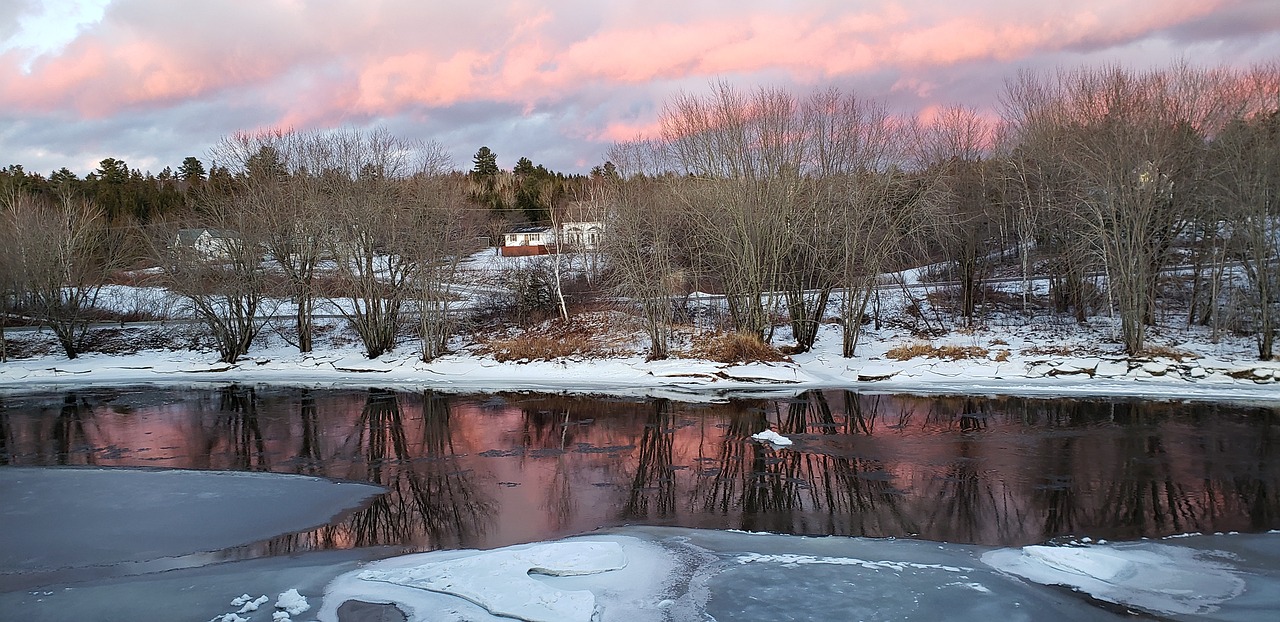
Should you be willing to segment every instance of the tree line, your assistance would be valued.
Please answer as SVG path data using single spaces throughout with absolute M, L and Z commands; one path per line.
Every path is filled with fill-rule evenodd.
M 182 297 L 229 362 L 245 354 L 263 326 L 265 303 L 287 298 L 294 318 L 290 337 L 302 353 L 312 349 L 317 302 L 334 301 L 372 358 L 390 350 L 407 322 L 413 324 L 425 361 L 439 356 L 458 325 L 451 288 L 461 257 L 512 223 L 564 220 L 570 203 L 600 205 L 607 216 L 601 283 L 634 305 L 645 322 L 653 358 L 668 357 L 680 309 L 672 302 L 693 290 L 724 293 L 730 329 L 768 344 L 782 314 L 800 352 L 812 348 L 833 307 L 841 327 L 843 356 L 854 357 L 862 325 L 874 319 L 883 274 L 932 263 L 949 283 L 958 322 L 977 322 L 994 293 L 987 285 L 996 268 L 1015 258 L 1022 285 L 1013 305 L 1028 315 L 1040 306 L 1083 322 L 1099 314 L 1117 317 L 1124 349 L 1133 356 L 1145 352 L 1149 327 L 1174 308 L 1186 309 L 1186 322 L 1254 335 L 1260 359 L 1273 357 L 1280 272 L 1280 65 L 1243 69 L 1174 67 L 1140 71 L 1114 66 L 1022 73 L 1005 83 L 999 116 L 951 105 L 911 119 L 890 114 L 881 103 L 833 88 L 802 94 L 770 87 L 743 90 L 721 82 L 704 93 L 679 93 L 664 106 L 658 134 L 614 145 L 589 176 L 557 174 L 522 157 L 510 172 L 501 170 L 491 149 L 480 148 L 468 173 L 453 171 L 439 144 L 407 141 L 382 131 L 266 132 L 229 136 L 212 150 L 209 173 L 195 157 L 153 179 L 110 157 L 82 181 L 68 172 L 45 178 L 11 167 L 0 174 L 3 215 L 0 242 L 0 305 L 20 309 L 51 328 L 69 357 L 75 355 L 94 311 L 97 288 L 119 267 L 153 266 L 155 281 Z M 214 249 L 177 244 L 181 230 L 207 232 Z M 902 284 L 925 331 L 939 328 Z M 1032 278 L 1048 279 L 1048 299 L 1033 296 Z
M 84 349 L 90 323 L 102 317 L 97 302 L 101 286 L 126 268 L 152 268 L 144 284 L 163 286 L 180 297 L 228 363 L 246 354 L 280 299 L 289 300 L 293 324 L 288 336 L 302 353 L 312 349 L 317 303 L 328 300 L 349 321 L 371 359 L 390 350 L 412 315 L 425 361 L 440 355 L 456 324 L 451 286 L 459 260 L 479 247 L 482 233 L 500 233 L 512 224 L 542 217 L 585 176 L 565 177 L 521 157 L 512 173 L 496 169 L 496 155 L 484 147 L 495 169 L 464 174 L 454 171 L 438 143 L 407 141 L 381 130 L 325 132 L 271 131 L 235 134 L 210 150 L 214 164 L 206 176 L 201 160 L 188 156 L 176 174 L 166 168 L 160 176 L 144 175 L 111 157 L 81 181 L 65 169 L 47 178 L 11 165 L 0 176 L 0 319 L 15 311 L 51 329 L 66 355 L 73 358 Z M 486 177 L 515 176 L 514 192 L 499 191 L 495 202 L 480 192 Z M 167 197 L 154 209 L 140 209 L 156 197 Z
M 1132 355 L 1141 354 L 1160 311 L 1185 303 L 1188 322 L 1253 334 L 1261 360 L 1273 358 L 1280 273 L 1280 64 L 1240 70 L 1183 66 L 1141 71 L 1115 66 L 1021 73 L 1005 84 L 998 118 L 953 105 L 926 117 L 895 118 L 879 103 L 831 88 L 803 96 L 777 88 L 741 89 L 718 83 L 708 93 L 679 95 L 665 106 L 658 134 L 616 145 L 608 156 L 619 174 L 613 178 L 610 259 L 619 293 L 635 299 L 644 313 L 655 358 L 665 356 L 674 319 L 668 298 L 679 289 L 717 289 L 726 295 L 732 328 L 767 342 L 772 336 L 774 310 L 786 313 L 799 351 L 810 349 L 831 298 L 839 303 L 844 356 L 852 356 L 881 273 L 937 262 L 954 285 L 959 321 L 972 323 L 996 263 L 1016 256 L 1022 279 L 1021 311 L 1033 311 L 1031 278 L 1048 278 L 1051 311 L 1072 314 L 1081 322 L 1098 313 L 1118 316 L 1123 347 Z

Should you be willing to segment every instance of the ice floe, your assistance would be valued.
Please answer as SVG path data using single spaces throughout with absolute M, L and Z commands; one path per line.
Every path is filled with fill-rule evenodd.
M 771 430 L 765 430 L 752 435 L 752 439 L 778 447 L 784 447 L 793 445 L 792 440 Z
M 1229 554 L 1198 550 L 1150 542 L 1073 547 L 1053 546 L 1029 546 L 1018 549 L 1001 549 L 983 554 L 982 561 L 993 567 L 1041 584 L 1067 586 L 1101 600 L 1139 609 L 1157 615 L 1195 615 L 1213 612 L 1222 604 L 1238 596 L 1244 591 L 1245 581 L 1231 568 Z

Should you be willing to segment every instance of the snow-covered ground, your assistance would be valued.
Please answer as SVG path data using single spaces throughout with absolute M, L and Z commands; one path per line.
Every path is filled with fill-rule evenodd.
M 425 364 L 411 341 L 375 361 L 365 358 L 357 342 L 322 343 L 313 353 L 303 354 L 269 333 L 250 355 L 234 364 L 219 363 L 214 351 L 151 349 L 129 354 L 85 354 L 71 361 L 57 352 L 0 364 L 0 391 L 41 391 L 81 385 L 128 384 L 187 385 L 230 382 L 284 384 L 318 387 L 357 385 L 423 387 L 470 392 L 509 390 L 586 392 L 626 395 L 674 395 L 690 401 L 730 393 L 785 392 L 821 388 L 842 388 L 881 392 L 1038 395 L 1129 395 L 1170 399 L 1273 400 L 1280 396 L 1280 363 L 1251 360 L 1249 342 L 1178 341 L 1179 359 L 1164 356 L 1130 360 L 1108 341 L 1106 327 L 1005 327 L 952 333 L 929 341 L 932 346 L 980 347 L 986 355 L 956 360 L 923 357 L 900 361 L 885 355 L 892 348 L 921 341 L 889 330 L 867 332 L 854 359 L 840 357 L 838 326 L 824 326 L 815 349 L 784 362 L 732 364 L 687 358 L 647 361 L 639 349 L 606 358 L 578 355 L 547 361 L 499 361 L 456 339 L 454 353 Z
M 423 387 L 462 391 L 528 390 L 677 396 L 690 401 L 728 393 L 785 392 L 821 388 L 842 388 L 881 392 L 1038 395 L 1116 395 L 1215 400 L 1273 400 L 1280 396 L 1280 361 L 1258 362 L 1253 340 L 1224 333 L 1214 336 L 1204 327 L 1181 327 L 1186 321 L 1169 314 L 1147 337 L 1154 355 L 1136 358 L 1124 356 L 1115 319 L 1097 315 L 1084 325 L 1041 311 L 1028 319 L 1011 310 L 986 312 L 975 328 L 932 308 L 927 299 L 938 288 L 921 283 L 920 276 L 936 265 L 884 276 L 885 286 L 877 297 L 882 327 L 865 326 L 855 358 L 840 357 L 841 331 L 835 323 L 822 326 L 814 350 L 777 363 L 725 364 L 680 355 L 661 361 L 645 361 L 645 338 L 633 319 L 614 321 L 622 312 L 598 312 L 572 321 L 589 325 L 587 332 L 610 332 L 606 351 L 552 359 L 499 362 L 484 348 L 495 327 L 484 326 L 452 340 L 451 354 L 426 364 L 419 360 L 417 342 L 407 338 L 396 350 L 376 360 L 366 360 L 355 336 L 337 316 L 342 300 L 318 303 L 322 331 L 314 353 L 300 354 L 288 344 L 288 318 L 295 308 L 286 300 L 268 301 L 264 312 L 287 318 L 269 323 L 245 359 L 224 365 L 212 350 L 122 348 L 129 354 L 87 354 L 69 361 L 47 336 L 30 330 L 10 331 L 8 337 L 32 341 L 47 354 L 0 363 L 0 391 L 37 391 L 84 384 L 133 384 L 272 383 L 319 387 L 353 385 Z M 144 328 L 121 328 L 117 342 L 156 343 L 155 332 L 180 333 L 171 348 L 194 342 L 199 325 L 162 323 L 189 317 L 181 301 L 154 287 L 109 286 L 103 289 L 99 304 L 118 313 L 163 319 Z M 548 257 L 505 258 L 487 249 L 463 260 L 457 293 L 460 307 L 492 304 L 503 297 L 500 274 Z M 690 297 L 692 323 L 676 336 L 676 351 L 698 339 L 693 333 L 715 329 L 710 317 L 723 314 L 722 301 L 705 295 Z M 957 361 L 923 356 L 901 361 L 889 356 L 894 348 L 923 344 L 933 348 L 968 348 L 973 354 Z M 537 336 L 549 327 L 545 324 L 499 333 L 505 337 Z M 772 342 L 779 347 L 791 343 L 789 326 L 779 323 Z M 1041 298 L 1048 292 L 1042 279 L 1031 283 Z M 1020 291 L 1021 282 L 998 285 Z M 912 329 L 936 336 L 912 337 Z M 914 320 L 906 309 L 919 304 Z

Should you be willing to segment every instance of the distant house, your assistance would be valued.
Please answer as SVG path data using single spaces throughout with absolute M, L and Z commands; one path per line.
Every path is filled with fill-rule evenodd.
M 566 222 L 561 225 L 562 234 L 561 238 L 565 246 L 573 250 L 594 251 L 599 249 L 604 228 L 604 223 L 597 221 L 589 221 L 585 222 Z
M 558 233 L 555 228 L 547 226 L 529 226 L 514 228 L 503 235 L 501 251 L 502 256 L 526 256 L 550 254 L 562 251 L 594 251 L 599 249 L 604 229 L 603 223 L 598 221 L 580 222 L 561 222 Z
M 241 242 L 241 237 L 237 232 L 207 228 L 186 228 L 178 231 L 173 244 L 175 249 L 182 251 L 190 252 L 203 259 L 226 259 L 230 257 L 232 249 Z
M 508 257 L 517 256 L 528 256 L 549 254 L 556 247 L 556 236 L 552 227 L 542 226 L 526 226 L 512 229 L 503 235 L 503 243 L 501 249 L 501 254 Z

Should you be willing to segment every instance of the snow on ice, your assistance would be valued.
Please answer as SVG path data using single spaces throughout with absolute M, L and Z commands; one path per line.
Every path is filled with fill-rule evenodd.
M 771 430 L 764 430 L 751 436 L 751 438 L 760 442 L 768 444 L 775 447 L 785 447 L 793 444 L 792 440 Z
M 1157 615 L 1179 614 L 1200 615 L 1216 611 L 1220 605 L 1240 595 L 1245 590 L 1245 581 L 1231 568 L 1229 555 L 1213 551 L 1199 551 L 1151 542 L 1075 547 L 1029 546 L 1018 549 L 1002 549 L 985 553 L 981 560 L 991 566 L 1041 584 L 1067 586 L 1104 601 L 1132 607 Z

